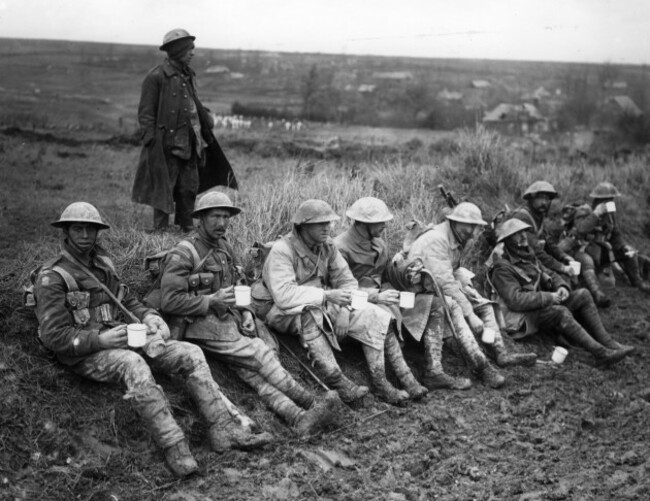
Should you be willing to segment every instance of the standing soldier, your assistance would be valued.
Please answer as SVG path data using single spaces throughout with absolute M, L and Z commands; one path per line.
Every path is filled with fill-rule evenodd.
M 606 182 L 600 182 L 589 195 L 592 199 L 593 217 L 597 218 L 598 224 L 606 240 L 610 244 L 615 260 L 621 265 L 632 285 L 645 293 L 650 293 L 650 285 L 642 279 L 641 274 L 638 251 L 625 242 L 617 220 L 616 212 L 615 199 L 620 197 L 620 193 L 612 183 Z
M 280 416 L 301 435 L 310 434 L 333 422 L 337 410 L 341 404 L 336 392 L 329 392 L 319 404 L 315 395 L 300 385 L 281 364 L 277 356 L 275 341 L 263 324 L 254 317 L 250 306 L 235 306 L 234 286 L 240 275 L 239 262 L 225 236 L 231 217 L 240 213 L 241 209 L 234 206 L 228 196 L 219 192 L 208 192 L 198 200 L 192 216 L 199 218 L 199 226 L 196 234 L 178 244 L 170 253 L 165 262 L 161 280 L 161 309 L 170 319 L 170 323 L 184 333 L 184 338 L 199 345 L 208 353 L 232 365 L 236 373 L 258 393 L 266 405 Z
M 558 273 L 573 276 L 574 272 L 569 264 L 572 259 L 568 254 L 560 249 L 557 244 L 552 241 L 545 226 L 545 222 L 553 199 L 557 198 L 558 194 L 553 185 L 545 181 L 536 181 L 527 188 L 523 195 L 526 205 L 521 206 L 513 211 L 512 216 L 530 225 L 532 229 L 527 235 L 529 245 L 534 251 L 539 260 L 548 268 Z
M 344 401 L 349 402 L 362 398 L 368 391 L 367 387 L 357 385 L 343 374 L 333 354 L 333 349 L 340 350 L 339 341 L 349 337 L 360 342 L 369 368 L 374 388 L 378 395 L 389 403 L 400 404 L 410 397 L 416 399 L 423 397 L 427 390 L 416 381 L 405 362 L 397 339 L 394 318 L 390 313 L 370 303 L 362 309 L 351 309 L 351 294 L 358 289 L 358 284 L 345 260 L 330 238 L 330 224 L 340 219 L 325 201 L 312 199 L 302 203 L 292 218 L 293 231 L 275 243 L 264 262 L 263 279 L 274 303 L 266 317 L 267 323 L 277 331 L 299 335 L 302 343 L 315 363 L 325 374 L 325 382 L 337 390 Z M 386 353 L 406 391 L 396 389 L 386 378 L 384 357 Z
M 566 282 L 557 274 L 540 263 L 532 249 L 528 245 L 526 233 L 531 229 L 529 225 L 517 219 L 511 219 L 504 222 L 497 230 L 497 242 L 505 244 L 502 256 L 495 256 L 493 265 L 488 271 L 491 282 L 506 308 L 505 317 L 512 330 L 524 330 L 531 335 L 540 328 L 556 329 L 570 340 L 593 354 L 598 366 L 615 364 L 634 351 L 634 347 L 620 344 L 613 339 L 603 326 L 596 306 L 589 291 L 582 288 L 572 291 Z
M 143 148 L 134 181 L 132 196 L 133 201 L 152 206 L 154 230 L 166 230 L 169 223 L 169 214 L 175 211 L 175 222 L 183 232 L 189 232 L 193 226 L 192 214 L 196 194 L 217 185 L 223 185 L 237 189 L 237 184 L 230 165 L 220 148 L 212 132 L 213 120 L 209 112 L 200 102 L 196 91 L 195 74 L 189 65 L 194 55 L 194 38 L 184 29 L 174 29 L 165 35 L 160 50 L 167 52 L 167 59 L 148 73 L 143 82 L 138 113 Z
M 466 245 L 474 235 L 477 227 L 487 224 L 482 218 L 481 210 L 473 203 L 463 202 L 456 206 L 450 214 L 446 215 L 447 220 L 419 236 L 413 243 L 409 252 L 409 260 L 420 259 L 425 267 L 439 284 L 444 294 L 451 297 L 460 307 L 466 322 L 473 333 L 478 336 L 487 328 L 495 333 L 495 341 L 490 347 L 497 365 L 502 367 L 516 365 L 533 365 L 537 356 L 533 353 L 509 353 L 501 335 L 492 304 L 473 288 L 468 288 L 464 278 L 455 273 L 459 269 Z M 489 383 L 495 377 L 489 372 L 485 372 L 489 366 L 482 365 L 476 368 L 483 370 L 482 375 Z
M 422 381 L 429 390 L 445 388 L 463 390 L 471 387 L 471 381 L 466 378 L 456 378 L 445 373 L 441 364 L 444 324 L 444 312 L 442 300 L 429 292 L 417 293 L 414 307 L 409 309 L 399 309 L 399 293 L 390 282 L 386 268 L 391 266 L 386 242 L 381 238 L 387 222 L 394 218 L 384 202 L 374 197 L 364 197 L 353 203 L 345 214 L 353 221 L 352 226 L 333 240 L 335 244 L 347 262 L 354 276 L 359 281 L 359 287 L 369 292 L 368 300 L 389 311 L 415 340 L 424 344 L 426 371 Z M 410 290 L 414 288 L 414 283 L 404 283 L 402 290 Z M 415 271 L 412 267 L 407 273 Z M 403 282 L 409 282 L 402 276 Z
M 209 425 L 208 433 L 211 447 L 217 452 L 232 448 L 255 448 L 269 441 L 269 434 L 256 437 L 233 421 L 201 350 L 192 344 L 169 340 L 169 328 L 155 310 L 148 308 L 135 299 L 121 282 L 109 257 L 97 243 L 98 231 L 110 228 L 102 220 L 96 208 L 86 202 L 76 202 L 67 207 L 53 226 L 62 228 L 64 239 L 60 255 L 42 266 L 35 283 L 36 311 L 40 327 L 39 336 L 44 345 L 55 353 L 59 361 L 81 376 L 100 382 L 121 383 L 126 387 L 125 399 L 129 400 L 164 454 L 166 463 L 175 476 L 184 477 L 198 470 L 183 432 L 172 416 L 169 403 L 162 389 L 154 380 L 150 367 L 164 373 L 182 377 L 199 410 Z M 149 343 L 141 350 L 128 349 L 125 311 L 147 325 Z

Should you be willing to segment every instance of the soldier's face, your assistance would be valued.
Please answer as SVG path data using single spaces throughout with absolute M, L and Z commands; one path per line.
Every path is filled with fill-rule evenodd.
M 538 213 L 546 215 L 548 212 L 552 201 L 552 197 L 546 193 L 539 193 L 530 198 L 530 205 L 533 210 Z
M 189 65 L 194 55 L 194 47 L 193 45 L 191 49 L 190 49 L 178 58 L 179 62 L 183 64 L 184 65 Z
M 81 253 L 89 252 L 94 246 L 96 242 L 98 231 L 97 226 L 89 223 L 71 223 L 64 231 L 70 245 Z
M 330 222 L 325 222 L 321 223 L 305 224 L 301 225 L 301 233 L 303 237 L 307 243 L 312 245 L 324 243 L 330 235 Z
M 528 248 L 527 233 L 528 232 L 521 231 L 512 235 L 506 239 L 506 246 L 512 249 L 519 249 L 523 250 Z
M 223 209 L 216 208 L 205 211 L 200 220 L 200 224 L 211 238 L 222 238 L 229 227 L 231 215 L 230 211 Z
M 381 236 L 386 226 L 386 222 L 382 222 L 380 223 L 372 223 L 366 224 L 366 225 L 370 238 L 377 238 Z
M 473 224 L 458 222 L 454 222 L 454 228 L 459 239 L 461 244 L 464 244 L 470 240 L 474 235 L 477 229 L 477 225 Z

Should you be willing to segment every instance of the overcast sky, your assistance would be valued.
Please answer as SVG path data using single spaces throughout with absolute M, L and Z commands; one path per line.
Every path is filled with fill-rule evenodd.
M 420 57 L 471 58 L 629 63 L 650 63 L 650 0 L 307 0 L 0 0 L 0 37 L 62 39 L 159 45 L 165 32 L 176 27 L 184 27 L 197 37 L 196 45 L 201 47 L 256 50 L 416 56 Z

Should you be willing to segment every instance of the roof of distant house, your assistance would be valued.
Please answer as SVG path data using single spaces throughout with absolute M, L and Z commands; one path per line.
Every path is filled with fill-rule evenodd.
M 515 121 L 521 119 L 521 115 L 525 115 L 530 119 L 539 120 L 543 120 L 544 118 L 536 107 L 529 103 L 520 104 L 502 103 L 492 110 L 486 113 L 483 119 L 484 122 Z
M 471 86 L 475 88 L 487 88 L 491 86 L 490 82 L 486 80 L 474 80 L 471 82 Z
M 230 69 L 226 66 L 220 65 L 216 65 L 210 67 L 206 69 L 206 73 L 229 73 Z
M 607 102 L 614 102 L 620 109 L 624 113 L 633 116 L 637 117 L 643 115 L 643 112 L 629 96 L 623 95 L 618 95 L 620 96 L 615 96 L 608 99 Z

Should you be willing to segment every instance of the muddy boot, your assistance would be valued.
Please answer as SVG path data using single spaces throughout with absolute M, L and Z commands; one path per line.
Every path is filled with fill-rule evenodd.
M 197 371 L 186 378 L 187 387 L 201 414 L 207 422 L 209 426 L 208 434 L 212 450 L 216 452 L 223 452 L 230 449 L 250 450 L 259 448 L 274 441 L 274 437 L 268 432 L 254 434 L 248 429 L 240 427 L 233 419 L 226 405 L 223 400 L 221 392 L 216 382 L 202 372 Z
M 287 423 L 291 425 L 304 413 L 304 409 L 298 406 L 293 400 L 269 383 L 256 372 L 242 368 L 236 368 L 235 370 L 242 380 L 255 390 L 264 404 L 272 411 L 283 419 Z
M 157 385 L 150 385 L 129 391 L 124 398 L 131 401 L 136 412 L 142 420 L 145 426 L 151 433 L 156 444 L 164 451 L 166 464 L 175 476 L 180 477 L 186 476 L 198 470 L 198 466 L 191 454 L 183 433 L 171 414 L 169 403 L 161 387 Z
M 471 382 L 468 378 L 454 377 L 445 373 L 442 366 L 441 362 L 443 342 L 442 334 L 441 321 L 436 322 L 431 317 L 423 335 L 424 352 L 426 371 L 423 379 L 423 383 L 429 390 L 444 389 L 464 390 L 471 388 Z M 450 338 L 450 342 L 457 344 L 456 338 Z M 458 356 L 462 356 L 460 353 L 460 347 L 458 347 Z
M 584 328 L 591 337 L 600 344 L 607 348 L 614 350 L 621 350 L 625 352 L 625 356 L 629 355 L 635 351 L 635 347 L 630 345 L 626 345 L 616 342 L 605 328 L 594 302 L 590 300 L 588 295 L 582 300 L 579 312 L 581 323 Z M 574 294 L 579 294 L 579 291 L 575 291 Z
M 508 351 L 501 336 L 499 335 L 496 340 L 492 348 L 491 348 L 494 354 L 496 364 L 500 367 L 519 366 L 530 366 L 534 365 L 537 359 L 537 355 L 534 353 L 515 353 Z
M 638 258 L 635 254 L 635 256 L 620 262 L 632 285 L 637 288 L 641 291 L 647 294 L 650 294 L 650 284 L 649 284 L 641 279 L 640 270 Z
M 602 290 L 597 276 L 595 270 L 591 269 L 583 269 L 581 275 L 583 278 L 585 285 L 591 294 L 597 306 L 604 308 L 610 306 L 611 302 L 609 298 Z
M 165 463 L 174 476 L 181 478 L 188 476 L 198 471 L 199 468 L 197 463 L 191 453 L 189 447 L 187 440 L 184 439 L 179 442 L 165 449 L 164 453 Z
M 384 351 L 372 348 L 364 344 L 362 345 L 364 354 L 369 368 L 374 391 L 380 398 L 391 404 L 396 405 L 404 404 L 410 395 L 405 391 L 396 389 L 386 378 L 385 370 Z
M 343 411 L 343 403 L 336 391 L 328 391 L 322 399 L 318 401 L 308 410 L 302 410 L 293 424 L 293 429 L 301 436 L 306 436 L 311 435 L 329 425 L 338 423 L 339 416 Z
M 492 388 L 497 389 L 501 387 L 505 384 L 505 378 L 490 362 L 486 360 L 484 365 L 476 371 L 479 378 L 482 382 Z
M 612 349 L 605 346 L 595 339 L 575 320 L 568 310 L 559 327 L 562 333 L 573 344 L 575 344 L 587 350 L 594 356 L 597 367 L 612 365 L 620 361 L 629 354 L 626 350 Z M 596 309 L 594 304 L 593 309 Z
M 318 327 L 312 328 L 303 321 L 303 330 L 301 333 L 301 340 L 303 345 L 308 351 L 309 356 L 313 361 L 314 365 L 325 374 L 324 380 L 327 385 L 337 391 L 340 397 L 343 402 L 350 403 L 361 399 L 369 393 L 369 387 L 357 385 L 345 376 L 342 372 L 335 358 L 329 343 Z
M 417 381 L 405 360 L 397 339 L 392 326 L 386 336 L 385 345 L 385 352 L 391 366 L 393 368 L 398 379 L 413 400 L 421 400 L 429 391 Z

